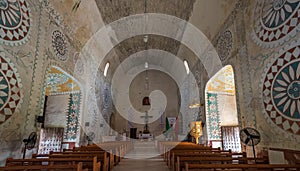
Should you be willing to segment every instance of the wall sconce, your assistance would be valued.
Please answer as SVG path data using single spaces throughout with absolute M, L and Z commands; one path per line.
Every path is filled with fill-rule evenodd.
M 190 110 L 191 109 L 198 108 L 202 106 L 204 106 L 204 104 L 200 104 L 199 102 L 195 102 L 189 105 Z
M 45 121 L 44 116 L 40 116 L 36 115 L 35 118 L 35 124 L 40 123 L 41 124 L 41 128 L 44 128 L 44 119 Z

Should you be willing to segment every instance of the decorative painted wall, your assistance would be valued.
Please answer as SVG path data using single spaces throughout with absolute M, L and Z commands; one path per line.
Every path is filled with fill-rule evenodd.
M 1 25 L 0 30 L 0 42 L 5 44 L 8 45 L 17 46 L 23 44 L 27 41 L 28 41 L 29 35 L 30 30 L 31 32 L 31 14 L 29 6 L 26 0 L 18 0 L 14 1 L 6 0 L 0 4 L 0 10 L 1 14 L 0 25 Z
M 300 136 L 299 135 L 299 126 L 297 94 L 298 69 L 299 47 L 299 1 L 288 0 L 284 1 L 275 1 L 265 0 L 261 1 L 251 2 L 247 10 L 249 15 L 245 16 L 245 20 L 249 19 L 253 22 L 245 24 L 247 41 L 246 41 L 249 57 L 248 57 L 251 68 L 248 72 L 250 73 L 252 81 L 251 86 L 253 90 L 252 99 L 247 105 L 253 110 L 256 124 L 254 127 L 261 133 L 262 137 L 261 141 L 257 148 L 260 149 L 263 147 L 272 147 L 290 149 L 299 149 Z M 260 80 L 256 77 L 260 75 Z
M 235 84 L 234 79 L 233 70 L 232 66 L 228 65 L 224 67 L 215 75 L 215 76 L 210 79 L 207 85 L 207 91 L 212 92 L 218 93 L 218 92 L 230 94 L 234 95 L 235 93 Z
M 57 67 L 53 66 L 49 68 L 49 69 L 46 81 L 46 95 L 59 94 L 66 94 L 80 92 L 80 88 L 78 83 L 71 77 L 67 74 L 61 69 Z
M 66 61 L 67 60 L 69 56 L 68 51 L 68 47 L 67 42 L 65 36 L 62 32 L 58 30 L 54 30 L 52 33 L 52 46 L 55 53 L 55 54 L 59 60 L 64 61 Z
M 66 124 L 64 132 L 64 137 L 63 141 L 66 142 L 79 142 L 80 133 L 79 135 L 80 127 L 80 115 L 81 97 L 81 93 L 74 93 L 70 94 L 69 106 L 68 113 L 66 117 Z
M 0 56 L 0 125 L 4 123 L 6 121 L 19 109 L 22 102 L 23 94 L 21 90 L 22 86 L 21 79 L 17 69 L 14 64 L 10 62 L 10 59 L 5 57 L 5 53 L 1 51 Z
M 98 137 L 109 133 L 103 124 L 110 121 L 111 114 L 114 109 L 111 99 L 110 89 L 111 83 L 101 76 L 101 83 L 89 82 L 94 78 L 98 78 L 91 73 L 95 57 L 104 53 L 103 49 L 92 47 L 98 50 L 94 57 L 80 53 L 87 41 L 104 25 L 102 18 L 95 1 L 85 1 L 74 14 L 71 9 L 72 2 L 52 0 L 5 0 L 0 3 L 0 154 L 0 165 L 3 165 L 7 157 L 21 158 L 21 149 L 25 146 L 21 141 L 33 131 L 39 132 L 40 129 L 34 118 L 43 114 L 44 98 L 46 94 L 63 93 L 70 94 L 70 106 L 67 117 L 67 125 L 64 136 L 65 140 L 70 142 L 79 141 L 80 131 L 80 125 L 87 127 L 87 131 L 97 131 Z M 191 21 L 198 28 L 203 29 L 214 45 L 224 66 L 229 64 L 233 66 L 236 92 L 238 119 L 240 128 L 248 126 L 256 128 L 261 134 L 262 139 L 256 148 L 260 150 L 264 147 L 272 147 L 294 149 L 299 150 L 300 139 L 299 124 L 300 114 L 299 91 L 299 54 L 300 2 L 296 0 L 286 0 L 282 1 L 274 0 L 238 1 L 230 0 L 217 5 L 217 10 L 222 8 L 224 3 L 226 15 L 214 19 L 215 10 L 203 11 L 206 15 L 204 24 L 198 24 L 204 21 L 199 19 L 199 10 L 191 11 Z M 206 126 L 211 128 L 214 121 L 217 128 L 221 118 L 215 118 L 212 108 L 214 94 L 205 94 L 205 88 L 207 77 L 202 69 L 196 65 L 190 67 L 197 82 L 192 85 L 183 85 L 181 89 L 182 95 L 181 112 L 183 116 L 183 134 L 189 131 L 188 122 L 199 117 L 204 120 L 204 108 L 188 109 L 189 103 L 194 98 L 189 90 L 198 86 L 201 99 L 196 99 L 204 102 L 204 97 L 212 98 L 207 109 L 212 111 L 208 116 Z M 49 66 L 57 66 L 78 80 L 77 85 L 59 72 L 53 73 L 49 78 Z M 217 139 L 220 134 L 208 128 L 208 135 Z M 203 5 L 198 0 L 194 9 L 198 9 Z M 37 152 L 37 148 L 28 151 L 28 155 Z M 215 86 L 223 85 L 226 80 L 219 79 L 220 84 Z M 114 61 L 116 66 L 120 60 L 116 57 Z M 87 93 L 97 95 L 87 97 Z M 213 6 L 218 1 L 210 2 Z M 100 85 L 94 92 L 95 85 Z M 191 55 L 183 53 L 182 57 Z M 226 93 L 232 93 L 228 88 Z M 44 83 L 48 79 L 48 86 Z M 100 116 L 100 112 L 105 115 Z
M 221 134 L 220 119 L 218 107 L 218 94 L 214 93 L 207 93 L 207 97 L 206 112 L 206 121 L 208 137 L 208 141 L 213 140 L 221 140 Z
M 299 5 L 300 7 L 300 2 L 296 0 L 275 1 L 267 0 L 260 0 L 262 1 L 257 1 L 256 6 L 253 12 L 254 16 L 253 27 L 254 31 L 252 37 L 255 42 L 260 46 L 267 48 L 275 47 L 279 45 L 283 45 L 287 41 L 291 40 L 299 30 L 300 26 L 299 25 L 300 12 Z
M 300 73 L 300 65 L 299 60 L 300 50 L 299 45 L 300 39 L 299 41 L 294 43 L 289 47 L 285 48 L 282 52 L 275 56 L 275 60 L 271 63 L 267 65 L 267 69 L 264 75 L 262 82 L 262 95 L 263 103 L 262 107 L 267 120 L 272 127 L 276 128 L 280 131 L 284 131 L 293 134 L 300 135 L 300 100 L 299 102 L 300 95 L 299 91 Z

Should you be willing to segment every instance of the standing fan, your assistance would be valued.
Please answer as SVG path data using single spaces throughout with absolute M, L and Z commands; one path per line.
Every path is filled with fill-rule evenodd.
M 86 136 L 86 137 L 88 141 L 88 143 L 89 145 L 93 143 L 92 142 L 95 137 L 95 133 L 93 132 L 89 132 Z
M 36 132 L 32 132 L 27 139 L 23 139 L 23 141 L 25 145 L 24 151 L 23 154 L 23 160 L 25 157 L 26 151 L 27 149 L 30 150 L 34 148 L 37 138 L 37 134 Z
M 240 131 L 240 138 L 243 143 L 249 146 L 252 146 L 253 150 L 254 159 L 256 159 L 255 149 L 254 146 L 258 144 L 260 141 L 260 134 L 256 129 L 248 127 L 244 128 Z

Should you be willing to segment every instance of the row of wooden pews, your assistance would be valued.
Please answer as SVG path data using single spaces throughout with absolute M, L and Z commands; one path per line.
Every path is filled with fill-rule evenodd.
M 234 153 L 229 150 L 222 150 L 219 148 L 214 148 L 201 145 L 197 145 L 192 143 L 184 142 L 159 142 L 158 149 L 164 154 L 163 156 L 168 166 L 171 171 L 179 171 L 186 170 L 184 171 L 195 170 L 205 171 L 212 170 L 240 170 L 244 171 L 251 170 L 261 170 L 265 171 L 270 170 L 274 171 L 279 170 L 300 170 L 300 165 L 280 164 L 269 164 L 268 158 L 253 158 L 247 157 L 246 153 Z
M 132 142 L 106 142 L 96 145 L 90 145 L 86 146 L 76 147 L 72 149 L 64 149 L 63 152 L 50 152 L 50 154 L 44 154 L 36 155 L 38 154 L 33 154 L 31 159 L 17 159 L 7 158 L 5 167 L 0 167 L 0 171 L 12 170 L 16 171 L 25 170 L 36 170 L 55 171 L 59 170 L 74 171 L 111 171 L 115 165 L 117 165 L 128 150 L 132 148 Z

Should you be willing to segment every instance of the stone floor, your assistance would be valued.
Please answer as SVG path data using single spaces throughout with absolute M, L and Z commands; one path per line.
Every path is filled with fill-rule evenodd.
M 134 149 L 125 155 L 124 159 L 116 166 L 114 167 L 113 171 L 142 171 L 167 171 L 169 170 L 166 164 L 167 163 L 163 161 L 163 159 L 158 152 L 154 142 L 153 141 L 147 142 L 149 141 L 136 141 L 134 144 Z

